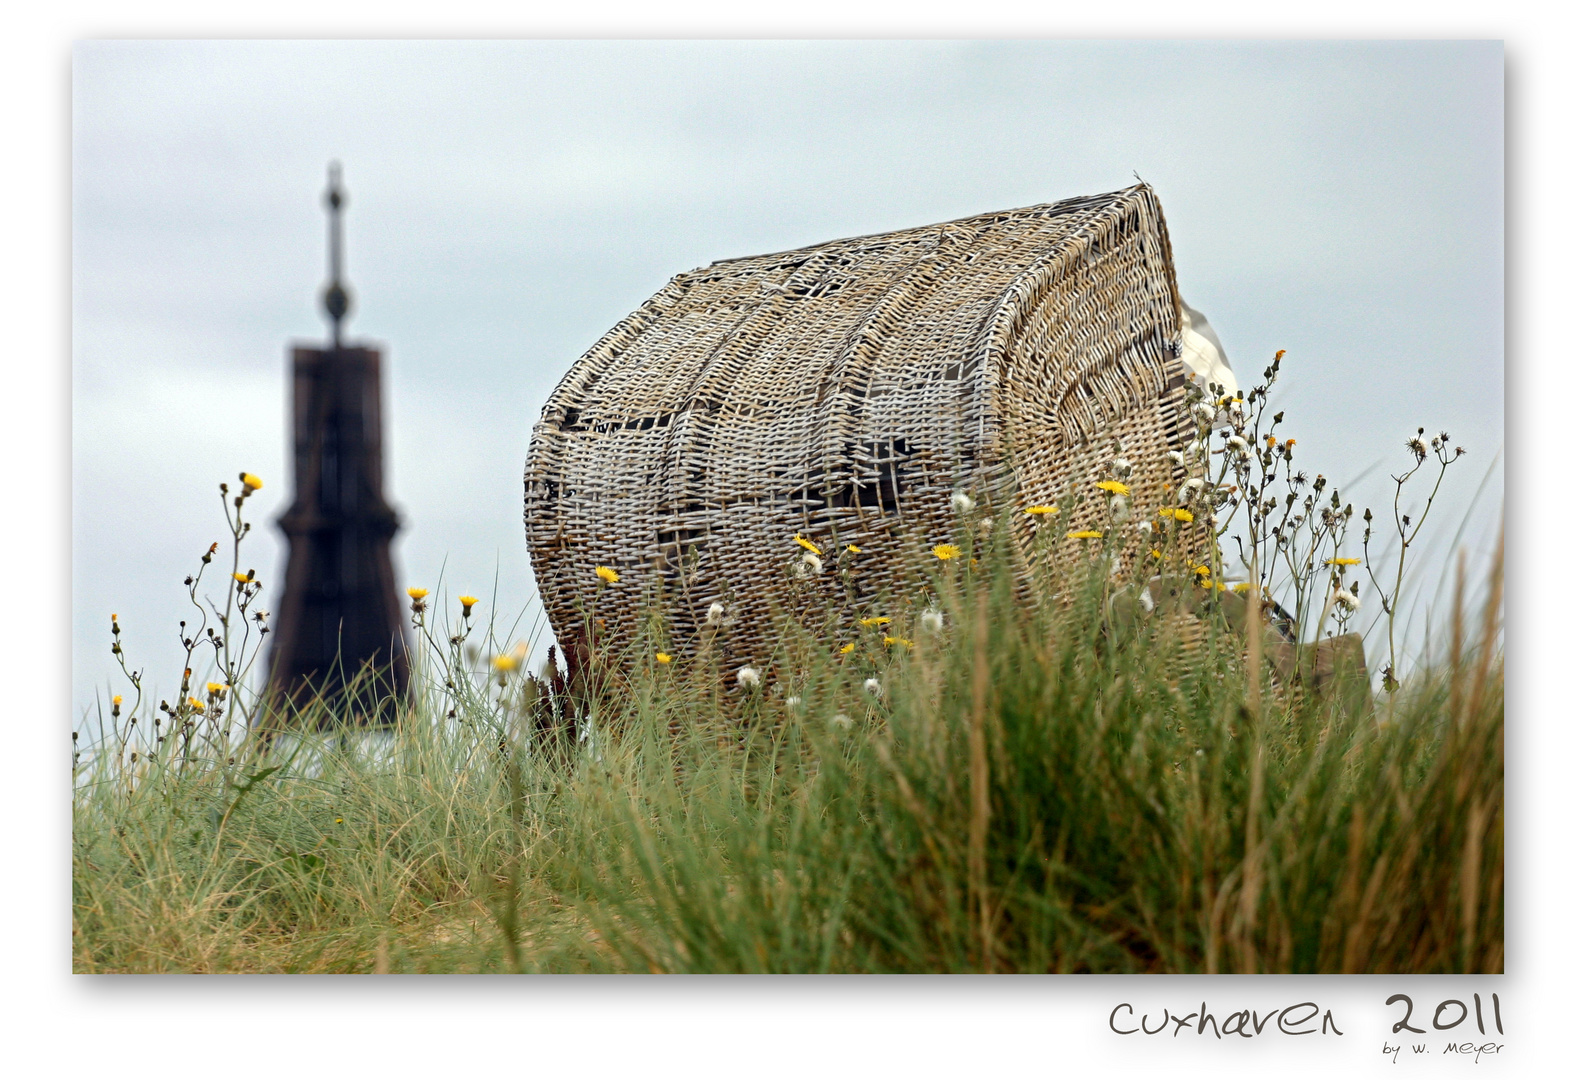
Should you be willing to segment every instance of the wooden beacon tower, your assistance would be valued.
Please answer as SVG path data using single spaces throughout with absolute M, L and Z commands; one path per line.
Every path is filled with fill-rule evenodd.
M 328 191 L 330 279 L 321 299 L 332 330 L 328 347 L 295 345 L 292 349 L 294 500 L 278 521 L 290 549 L 269 667 L 270 692 L 299 706 L 319 697 L 333 705 L 331 715 L 370 724 L 388 723 L 408 686 L 409 660 L 389 546 L 399 518 L 384 499 L 379 349 L 343 343 L 341 329 L 352 302 L 342 278 L 342 210 L 346 202 L 336 162 L 330 166 Z

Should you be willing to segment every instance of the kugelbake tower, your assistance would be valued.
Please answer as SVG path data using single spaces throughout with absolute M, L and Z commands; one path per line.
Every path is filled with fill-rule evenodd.
M 319 695 L 336 704 L 334 715 L 374 724 L 392 720 L 394 704 L 404 698 L 409 678 L 408 649 L 390 550 L 400 520 L 384 498 L 380 350 L 367 344 L 346 344 L 341 328 L 352 301 L 343 279 L 343 211 L 347 200 L 334 162 L 325 199 L 329 214 L 329 280 L 321 299 L 332 330 L 328 346 L 294 345 L 291 350 L 294 500 L 277 522 L 290 547 L 269 667 L 270 689 L 301 704 Z

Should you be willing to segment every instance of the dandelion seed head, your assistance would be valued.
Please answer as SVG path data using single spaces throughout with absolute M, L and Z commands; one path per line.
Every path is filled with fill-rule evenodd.
M 975 508 L 975 500 L 963 491 L 955 491 L 951 497 L 951 506 L 954 511 L 961 514 L 967 514 Z
M 876 677 L 866 678 L 863 685 L 865 690 L 869 693 L 875 696 L 880 696 L 882 689 L 880 681 Z
M 760 670 L 753 666 L 747 665 L 740 668 L 736 673 L 736 680 L 741 688 L 750 689 L 759 687 L 760 681 Z

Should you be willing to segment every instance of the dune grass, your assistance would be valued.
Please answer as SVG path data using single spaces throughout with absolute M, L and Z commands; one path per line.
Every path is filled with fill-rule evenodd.
M 1115 618 L 1113 584 L 1096 573 L 1026 593 L 1005 558 L 983 551 L 979 568 L 947 567 L 930 584 L 931 618 L 901 606 L 846 654 L 835 637 L 785 624 L 780 651 L 748 687 L 701 652 L 659 664 L 644 641 L 592 683 L 559 689 L 504 668 L 446 694 L 456 672 L 431 653 L 398 728 L 379 737 L 347 729 L 236 742 L 231 756 L 191 751 L 130 762 L 124 752 L 85 753 L 74 795 L 73 950 L 75 971 L 318 972 L 1500 972 L 1503 964 L 1503 682 L 1494 596 L 1482 615 L 1456 611 L 1452 655 L 1360 708 L 1282 681 L 1208 603 L 1202 642 L 1184 638 L 1164 603 L 1144 617 Z

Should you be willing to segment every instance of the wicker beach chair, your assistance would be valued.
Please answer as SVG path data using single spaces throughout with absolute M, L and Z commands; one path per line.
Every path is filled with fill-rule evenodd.
M 810 605 L 850 606 L 832 561 L 856 558 L 855 600 L 894 586 L 905 553 L 959 540 L 955 492 L 997 511 L 1060 501 L 1069 489 L 1102 478 L 1118 442 L 1134 470 L 1127 480 L 1136 514 L 1164 505 L 1163 484 L 1177 482 L 1166 454 L 1188 437 L 1184 322 L 1162 210 L 1151 188 L 1142 184 L 1125 190 L 761 256 L 720 261 L 677 277 L 581 356 L 550 397 L 534 431 L 525 472 L 525 528 L 538 589 L 559 642 L 578 641 L 594 625 L 599 649 L 631 642 L 645 604 L 661 604 L 677 654 L 713 637 L 725 663 L 760 663 L 771 650 L 773 613 Z M 788 571 L 798 535 L 820 548 L 828 573 L 797 582 Z M 1079 529 L 1100 511 L 1093 505 L 1058 517 L 1057 529 Z M 600 565 L 620 575 L 611 587 L 594 575 Z M 1014 512 L 1014 527 L 1028 534 L 1034 520 Z

